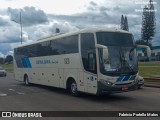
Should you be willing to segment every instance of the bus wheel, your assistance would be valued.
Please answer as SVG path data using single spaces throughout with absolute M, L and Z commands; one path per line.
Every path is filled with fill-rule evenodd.
M 28 86 L 29 84 L 29 79 L 27 75 L 25 75 L 24 78 L 25 85 Z
M 69 88 L 71 95 L 75 96 L 79 96 L 79 92 L 77 90 L 77 85 L 75 81 L 71 81 L 70 84 Z

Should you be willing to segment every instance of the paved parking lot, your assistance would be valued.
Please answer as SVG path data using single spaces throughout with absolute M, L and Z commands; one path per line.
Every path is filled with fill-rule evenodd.
M 0 77 L 0 111 L 160 111 L 160 88 L 144 87 L 141 89 L 135 91 L 123 93 L 119 93 L 115 94 L 102 96 L 98 97 L 98 96 L 82 94 L 82 96 L 80 97 L 74 97 L 69 95 L 65 90 L 49 87 L 39 85 L 25 86 L 23 83 L 15 81 L 12 73 L 8 73 L 8 77 Z

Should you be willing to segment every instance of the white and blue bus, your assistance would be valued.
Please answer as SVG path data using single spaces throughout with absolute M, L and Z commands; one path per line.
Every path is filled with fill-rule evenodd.
M 141 45 L 136 46 L 134 42 L 133 35 L 126 31 L 114 29 L 103 27 L 98 28 L 90 28 L 68 33 L 62 34 L 58 34 L 54 35 L 35 41 L 31 43 L 24 44 L 14 49 L 14 67 L 15 79 L 19 81 L 23 81 L 27 86 L 30 83 L 38 84 L 62 88 L 69 90 L 72 95 L 77 96 L 79 92 L 83 92 L 87 93 L 96 94 L 110 93 L 123 92 L 135 90 L 137 88 L 138 70 L 138 66 L 136 52 L 136 47 L 147 48 L 147 53 L 149 57 L 150 51 L 149 47 Z

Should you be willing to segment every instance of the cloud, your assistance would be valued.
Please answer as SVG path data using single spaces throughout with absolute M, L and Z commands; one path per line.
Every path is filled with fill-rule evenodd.
M 9 43 L 11 44 L 7 43 L 0 43 L 0 57 L 4 57 L 8 55 L 13 55 L 13 49 L 22 43 L 18 42 L 16 43 Z
M 97 3 L 93 2 L 92 0 L 89 4 L 93 6 L 97 6 Z
M 19 28 L 12 26 L 8 26 L 10 27 L 5 27 L 2 29 L 0 29 L 0 44 L 3 43 L 10 43 L 19 42 L 20 38 L 20 32 Z
M 0 16 L 0 27 L 2 27 L 8 25 L 10 24 L 4 19 L 2 19 L 4 18 Z
M 85 4 L 84 9 L 82 9 L 86 11 L 79 10 L 81 11 L 74 12 L 75 14 L 62 15 L 54 14 L 47 14 L 45 10 L 38 9 L 35 7 L 25 7 L 21 9 L 23 30 L 23 42 L 30 42 L 51 34 L 54 34 L 56 28 L 59 28 L 61 32 L 65 32 L 76 31 L 76 30 L 88 27 L 101 25 L 100 26 L 114 27 L 119 28 L 120 24 L 120 19 L 122 14 L 127 16 L 129 25 L 129 30 L 133 33 L 135 40 L 140 39 L 141 35 L 141 27 L 142 13 L 140 12 L 135 12 L 135 9 L 141 9 L 141 5 L 137 5 L 135 4 L 135 0 L 129 0 L 131 1 L 125 0 L 121 1 L 105 0 L 99 0 L 95 1 L 91 0 L 88 0 L 88 4 Z M 7 9 L 7 13 L 4 9 L 0 9 L 0 53 L 3 54 L 9 54 L 8 51 L 13 51 L 13 48 L 19 44 L 20 44 L 20 25 L 11 20 L 14 20 L 19 23 L 19 21 L 20 9 L 16 9 L 11 7 Z M 160 45 L 160 35 L 159 27 L 160 29 L 160 12 L 156 11 L 156 29 L 159 33 L 156 33 L 152 43 L 155 45 Z M 158 8 L 160 4 L 159 0 L 157 0 L 157 5 L 155 5 L 155 8 L 160 9 L 160 7 Z M 146 0 L 147 2 L 150 0 Z
M 51 22 L 51 26 L 50 26 L 49 30 L 51 33 L 55 33 L 55 29 L 58 28 L 59 28 L 61 32 L 66 32 L 75 31 L 79 29 L 77 27 L 73 25 L 69 22 L 65 21 L 67 22 L 63 22 L 55 21 L 55 20 Z
M 114 24 L 118 24 L 119 23 L 118 20 L 113 17 L 108 15 L 107 12 L 103 11 L 94 12 L 88 11 L 83 13 L 71 15 L 50 15 L 50 18 L 58 21 L 65 21 L 63 22 L 67 21 L 73 25 L 73 26 L 77 26 L 79 28 L 83 28 L 91 26 L 100 25 Z
M 16 22 L 20 23 L 20 10 L 21 12 L 21 17 L 22 25 L 25 26 L 30 26 L 38 24 L 43 24 L 48 22 L 48 18 L 46 13 L 44 11 L 37 9 L 34 7 L 25 7 L 22 9 L 16 9 L 8 8 L 8 13 L 10 14 L 10 18 L 12 21 L 16 21 Z
M 13 51 L 9 51 L 8 50 L 7 55 L 12 55 L 12 57 L 14 52 Z
M 0 43 L 0 52 L 2 55 L 6 55 L 7 53 L 10 49 L 10 44 L 6 43 Z
M 153 0 L 158 4 L 156 5 L 160 7 L 160 1 L 158 0 Z
M 14 0 L 4 0 L 7 1 L 16 1 Z
M 4 58 L 5 56 L 1 51 L 0 54 L 0 58 Z
M 60 21 L 52 19 L 51 18 L 49 24 L 41 24 L 33 26 L 32 26 L 25 28 L 27 39 L 31 41 L 36 40 L 49 35 L 54 34 L 55 34 L 56 27 L 57 28 L 61 29 L 60 30 L 60 32 L 68 32 L 78 30 L 78 28 L 70 23 L 71 22 Z

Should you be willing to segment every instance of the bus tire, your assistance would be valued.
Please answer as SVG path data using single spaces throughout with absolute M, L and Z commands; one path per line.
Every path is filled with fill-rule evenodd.
M 25 75 L 24 78 L 24 82 L 26 86 L 29 86 L 30 82 L 29 84 L 29 79 L 27 75 Z
M 69 87 L 69 91 L 72 96 L 77 96 L 75 97 L 79 96 L 79 93 L 77 89 L 77 85 L 75 81 L 73 80 L 71 81 L 70 82 Z

